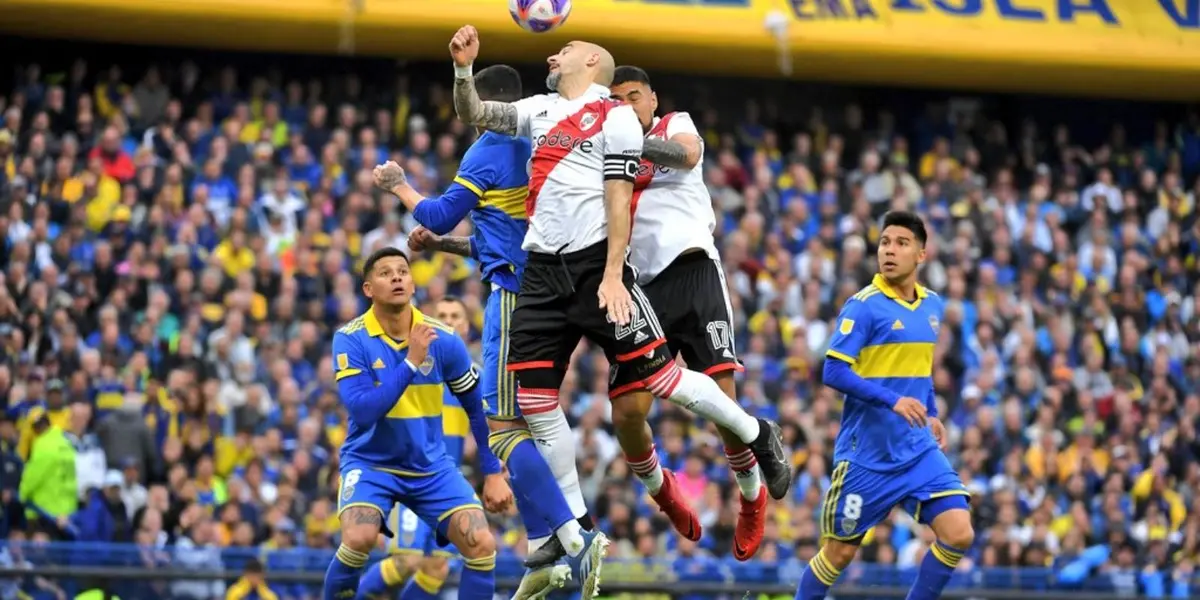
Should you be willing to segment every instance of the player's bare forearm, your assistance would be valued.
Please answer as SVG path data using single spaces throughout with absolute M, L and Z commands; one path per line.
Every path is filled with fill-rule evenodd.
M 471 248 L 470 238 L 462 236 L 444 236 L 431 243 L 431 246 L 437 251 L 453 254 L 466 257 L 470 257 L 472 253 Z
M 398 197 L 409 212 L 413 212 L 418 204 L 425 198 L 405 180 L 398 183 L 390 187 L 389 190 L 392 194 Z
M 679 134 L 668 140 L 649 138 L 643 143 L 642 157 L 656 164 L 670 168 L 683 169 L 693 169 L 701 159 L 702 149 L 698 139 L 694 136 Z
M 453 97 L 455 109 L 459 119 L 468 125 L 479 127 L 507 135 L 513 135 L 517 134 L 518 116 L 517 108 L 509 103 L 481 100 L 476 90 L 473 78 L 455 78 Z
M 615 276 L 619 278 L 622 276 L 631 230 L 631 207 L 633 191 L 633 183 L 622 179 L 605 180 L 605 204 L 607 223 L 607 245 L 608 249 L 605 270 L 605 277 Z

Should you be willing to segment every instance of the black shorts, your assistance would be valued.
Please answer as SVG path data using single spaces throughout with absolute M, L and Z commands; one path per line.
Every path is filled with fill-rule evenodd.
M 689 369 L 711 375 L 724 371 L 741 370 L 742 366 L 737 358 L 733 334 L 732 308 L 723 271 L 719 262 L 710 258 L 703 252 L 690 252 L 679 257 L 642 289 L 652 305 L 657 309 L 658 319 L 665 333 L 671 356 L 681 354 Z M 617 395 L 641 380 L 621 366 L 615 366 L 610 374 L 610 395 Z
M 630 323 L 621 327 L 608 321 L 607 310 L 599 308 L 598 291 L 606 263 L 607 245 L 605 241 L 576 252 L 561 254 L 530 253 L 512 315 L 507 369 L 518 372 L 519 386 L 531 387 L 522 381 L 522 373 L 537 369 L 555 370 L 555 380 L 549 381 L 541 375 L 533 387 L 558 389 L 572 354 L 581 338 L 586 338 L 603 349 L 611 364 L 621 364 L 632 380 L 639 383 L 657 373 L 671 362 L 665 339 L 652 306 L 636 283 L 632 267 L 625 266 L 623 279 L 634 301 L 634 308 Z

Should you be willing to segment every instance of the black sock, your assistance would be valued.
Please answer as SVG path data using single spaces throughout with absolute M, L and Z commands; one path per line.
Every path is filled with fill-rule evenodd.
M 590 532 L 594 530 L 594 523 L 589 513 L 583 516 L 578 518 L 577 521 L 581 528 L 586 531 Z

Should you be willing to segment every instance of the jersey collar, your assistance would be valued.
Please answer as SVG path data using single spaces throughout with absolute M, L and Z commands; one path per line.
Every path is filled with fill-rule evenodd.
M 884 277 L 880 274 L 876 274 L 873 279 L 872 284 L 880 290 L 884 295 L 911 310 L 915 310 L 920 304 L 923 299 L 927 296 L 927 292 L 924 287 L 919 284 L 914 285 L 917 298 L 915 302 L 910 302 L 903 298 L 893 289 L 889 285 Z
M 363 318 L 364 326 L 369 336 L 380 338 L 393 348 L 399 350 L 407 347 L 407 340 L 401 342 L 394 339 L 387 335 L 372 309 L 368 309 Z M 414 326 L 425 321 L 425 315 L 414 306 L 412 308 L 412 325 Z

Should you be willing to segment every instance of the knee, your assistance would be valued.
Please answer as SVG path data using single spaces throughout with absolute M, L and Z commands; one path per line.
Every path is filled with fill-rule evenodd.
M 376 546 L 378 539 L 378 530 L 368 526 L 358 525 L 342 526 L 341 537 L 341 545 L 356 551 L 366 553 L 370 553 Z
M 649 414 L 652 398 L 648 393 L 640 392 L 630 392 L 617 397 L 612 400 L 612 418 L 613 426 L 617 429 L 624 430 L 644 427 Z
M 420 564 L 418 568 L 419 572 L 423 573 L 428 577 L 434 580 L 440 581 L 444 581 L 448 578 L 449 572 L 449 564 L 447 559 L 442 557 L 426 557 Z
M 975 539 L 975 533 L 973 528 L 969 521 L 967 521 L 955 527 L 945 528 L 945 530 L 938 533 L 938 539 L 944 544 L 956 549 L 967 550 L 972 547 Z
M 822 553 L 832 566 L 839 570 L 845 569 L 853 560 L 858 550 L 858 546 L 853 544 L 842 542 L 835 540 L 828 540 L 822 549 Z
M 358 552 L 368 553 L 372 551 L 377 544 L 383 515 L 378 510 L 372 507 L 356 506 L 345 511 L 341 517 L 341 545 Z
M 495 539 L 488 525 L 485 514 L 480 509 L 472 509 L 463 511 L 453 516 L 450 528 L 450 538 L 465 559 L 476 559 L 488 557 L 494 555 L 497 547 Z

